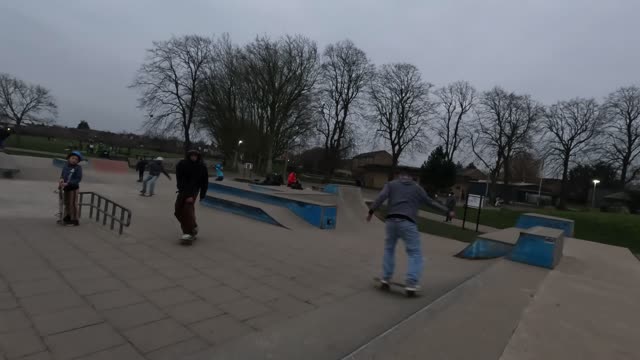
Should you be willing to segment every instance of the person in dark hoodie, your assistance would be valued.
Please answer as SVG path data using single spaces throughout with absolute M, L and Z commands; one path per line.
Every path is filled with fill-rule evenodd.
M 449 213 L 455 211 L 456 201 L 456 200 L 455 196 L 453 192 L 450 192 L 446 200 L 445 205 L 447 207 L 448 211 L 445 218 L 445 222 L 452 222 L 452 218 Z
M 418 290 L 423 266 L 423 260 L 421 248 L 421 239 L 416 223 L 419 208 L 421 204 L 426 204 L 440 211 L 444 214 L 448 212 L 447 208 L 438 202 L 430 198 L 422 187 L 420 187 L 406 172 L 401 172 L 396 175 L 396 179 L 387 183 L 371 205 L 367 218 L 370 222 L 374 212 L 388 199 L 387 214 L 385 221 L 386 234 L 383 264 L 383 273 L 380 281 L 383 288 L 388 288 L 393 275 L 395 264 L 395 249 L 398 239 L 402 238 L 405 244 L 408 260 L 408 271 L 406 276 L 405 289 L 409 292 L 414 292 Z M 449 216 L 454 217 L 454 212 L 449 212 Z
M 79 226 L 78 213 L 78 197 L 79 185 L 82 179 L 82 168 L 78 163 L 83 160 L 80 151 L 73 151 L 67 155 L 67 162 L 64 167 L 63 167 L 58 186 L 60 190 L 64 192 L 64 213 L 63 224 L 69 226 Z
M 145 169 L 147 165 L 148 162 L 142 156 L 137 163 L 136 166 L 136 170 L 138 171 L 139 177 L 138 181 L 136 182 L 142 182 L 143 180 Z
M 174 214 L 180 223 L 183 235 L 181 241 L 186 242 L 191 241 L 198 234 L 198 228 L 196 220 L 194 203 L 199 194 L 201 202 L 205 198 L 208 186 L 208 171 L 203 161 L 200 153 L 196 150 L 191 150 L 186 153 L 186 158 L 180 161 L 176 167 L 177 189 L 177 195 Z

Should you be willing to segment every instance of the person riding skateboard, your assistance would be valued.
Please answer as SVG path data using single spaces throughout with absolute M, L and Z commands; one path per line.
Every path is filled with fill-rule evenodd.
M 196 221 L 194 203 L 199 194 L 201 202 L 205 198 L 208 187 L 208 171 L 202 159 L 200 152 L 196 150 L 189 150 L 186 155 L 186 158 L 180 161 L 176 167 L 177 189 L 177 195 L 174 215 L 180 223 L 183 235 L 181 239 L 184 242 L 191 242 L 198 233 L 198 227 Z
M 386 235 L 383 262 L 383 273 L 380 281 L 382 286 L 388 286 L 393 276 L 395 265 L 395 250 L 398 239 L 402 238 L 405 244 L 408 260 L 408 271 L 406 276 L 405 289 L 409 292 L 419 291 L 420 278 L 423 267 L 423 260 L 421 248 L 421 239 L 416 222 L 418 211 L 421 204 L 425 204 L 445 213 L 449 211 L 446 207 L 429 197 L 423 188 L 416 183 L 406 172 L 402 171 L 396 175 L 396 179 L 387 183 L 371 205 L 367 218 L 368 223 L 371 219 L 374 212 L 388 199 L 387 212 L 385 220 Z M 452 212 L 448 212 L 452 218 L 456 215 Z

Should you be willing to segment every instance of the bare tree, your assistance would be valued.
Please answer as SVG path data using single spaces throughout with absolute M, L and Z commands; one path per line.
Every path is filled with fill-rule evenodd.
M 441 141 L 448 160 L 453 161 L 456 152 L 461 144 L 465 130 L 465 116 L 472 110 L 476 100 L 476 90 L 467 81 L 459 81 L 441 88 L 436 91 L 436 95 L 439 101 L 438 104 L 439 112 L 438 121 L 436 126 L 437 134 Z
M 433 104 L 428 97 L 432 85 L 422 80 L 420 72 L 414 65 L 405 63 L 383 65 L 376 73 L 369 89 L 371 105 L 373 111 L 372 120 L 376 130 L 376 134 L 386 141 L 391 148 L 392 160 L 392 173 L 396 169 L 399 159 L 405 150 L 419 150 L 425 145 L 425 129 L 434 110 Z
M 305 37 L 299 36 L 287 36 L 276 41 L 270 39 L 266 37 L 259 37 L 244 48 L 242 57 L 244 69 L 244 82 L 246 86 L 251 107 L 251 117 L 255 123 L 263 141 L 261 155 L 266 156 L 266 171 L 271 173 L 274 156 L 281 155 L 296 139 L 308 132 L 311 119 L 305 106 L 311 106 L 310 97 L 317 78 L 317 67 L 318 57 L 316 44 Z
M 327 179 L 331 177 L 339 161 L 354 144 L 353 119 L 358 98 L 368 82 L 374 69 L 364 51 L 358 48 L 349 39 L 338 43 L 328 45 L 325 50 L 320 68 L 317 107 L 318 121 L 316 127 L 324 143 L 325 155 L 324 160 Z
M 141 96 L 138 100 L 140 108 L 145 109 L 149 114 L 149 118 L 146 122 L 145 126 L 156 131 L 169 132 L 180 132 L 183 138 L 185 151 L 191 147 L 191 133 L 201 97 L 206 65 L 210 59 L 212 40 L 208 38 L 195 35 L 189 35 L 181 37 L 173 37 L 167 41 L 159 41 L 153 42 L 153 48 L 147 50 L 147 57 L 144 64 L 139 69 L 135 79 L 130 87 L 141 89 Z
M 518 95 L 512 92 L 510 93 L 501 88 L 497 87 L 484 93 L 480 99 L 477 113 L 478 117 L 475 128 L 471 132 L 471 140 L 472 150 L 478 159 L 489 169 L 491 182 L 489 190 L 492 202 L 494 201 L 496 196 L 495 189 L 501 169 L 503 172 L 503 181 L 505 190 L 508 186 L 510 179 L 511 160 L 514 154 L 521 152 L 530 144 L 530 139 L 543 112 L 543 107 L 526 95 Z M 508 194 L 504 194 L 509 201 Z
M 241 62 L 242 50 L 233 44 L 228 36 L 225 35 L 213 45 L 211 61 L 207 65 L 206 78 L 202 88 L 202 98 L 200 104 L 199 125 L 206 130 L 214 141 L 218 149 L 228 158 L 237 155 L 243 134 L 248 134 L 251 123 L 248 117 L 248 109 L 247 98 L 243 82 L 243 70 Z
M 611 161 L 619 167 L 620 173 L 620 182 L 623 187 L 640 174 L 640 164 L 636 163 L 640 155 L 640 89 L 636 86 L 630 87 L 623 87 L 608 95 L 604 105 L 610 125 L 607 132 L 608 140 L 608 147 L 606 155 Z
M 56 117 L 57 113 L 57 108 L 54 99 L 49 90 L 41 86 L 27 83 L 8 74 L 0 73 L 0 115 L 8 119 L 14 123 L 19 142 L 20 129 L 24 121 L 35 123 L 49 122 L 50 120 L 43 116 L 46 114 Z
M 516 97 L 509 102 L 510 106 L 508 115 L 506 118 L 506 126 L 504 134 L 506 147 L 505 148 L 503 167 L 503 181 L 505 188 L 509 185 L 511 178 L 511 162 L 513 155 L 526 150 L 532 146 L 532 138 L 538 129 L 539 123 L 544 114 L 544 107 L 540 104 L 532 99 L 529 95 L 511 95 Z M 510 200 L 508 193 L 505 200 Z
M 569 101 L 561 101 L 551 106 L 544 117 L 543 126 L 549 136 L 547 148 L 552 160 L 558 161 L 562 168 L 561 192 L 558 207 L 562 209 L 566 208 L 566 200 L 569 189 L 567 188 L 569 171 L 572 160 L 579 154 L 593 150 L 595 145 L 593 141 L 598 134 L 602 127 L 602 118 L 599 105 L 594 99 L 583 99 L 577 98 Z

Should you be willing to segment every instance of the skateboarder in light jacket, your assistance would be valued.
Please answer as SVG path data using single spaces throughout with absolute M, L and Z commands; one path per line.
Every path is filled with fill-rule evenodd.
M 386 233 L 383 263 L 383 273 L 381 279 L 382 285 L 387 285 L 392 278 L 395 265 L 395 249 L 398 239 L 402 238 L 405 244 L 408 260 L 408 271 L 405 284 L 407 291 L 418 291 L 420 278 L 423 267 L 423 261 L 420 236 L 416 223 L 418 211 L 421 204 L 426 204 L 447 214 L 448 209 L 438 202 L 430 198 L 425 191 L 404 172 L 400 172 L 393 181 L 388 182 L 371 205 L 367 218 L 370 222 L 374 212 L 388 199 L 387 214 L 385 222 Z M 449 216 L 453 217 L 454 213 L 449 211 Z
M 183 234 L 182 241 L 191 241 L 198 231 L 195 214 L 194 203 L 199 194 L 201 202 L 205 198 L 208 186 L 208 172 L 199 152 L 195 150 L 188 151 L 185 159 L 180 161 L 176 167 L 176 173 L 178 193 L 175 204 L 175 210 L 174 214 L 180 223 Z
M 162 162 L 165 160 L 161 157 L 157 157 L 156 159 L 148 163 L 148 171 L 149 173 L 147 177 L 143 182 L 143 187 L 140 193 L 141 196 L 145 196 L 147 189 L 147 185 L 149 188 L 149 192 L 148 196 L 154 196 L 155 183 L 162 172 L 170 181 L 171 177 L 167 172 L 164 167 Z

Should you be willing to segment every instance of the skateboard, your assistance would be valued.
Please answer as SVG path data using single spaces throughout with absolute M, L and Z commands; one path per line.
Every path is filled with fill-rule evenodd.
M 180 244 L 186 246 L 192 245 L 195 240 L 197 239 L 197 235 L 193 235 L 191 239 L 190 240 L 186 240 L 180 239 Z
M 412 291 L 404 289 L 406 285 L 404 284 L 392 281 L 389 281 L 388 284 L 382 284 L 380 277 L 374 277 L 375 286 L 379 289 L 383 291 L 388 292 L 393 288 L 397 290 L 402 290 L 407 297 L 416 297 L 420 295 L 420 290 Z

